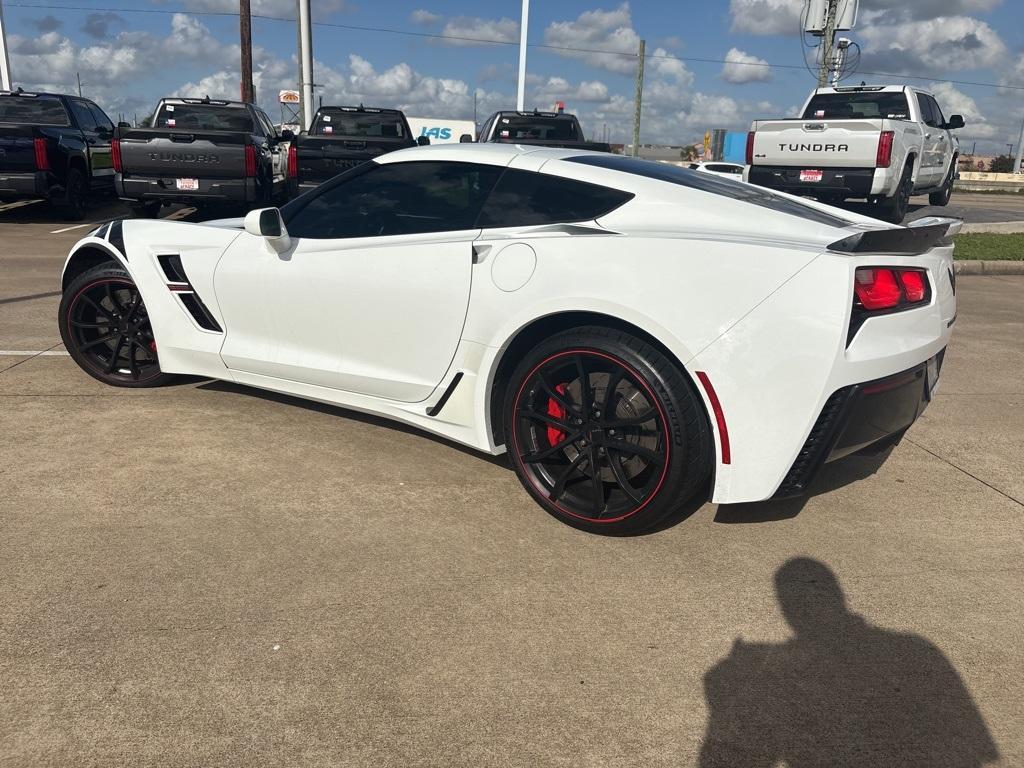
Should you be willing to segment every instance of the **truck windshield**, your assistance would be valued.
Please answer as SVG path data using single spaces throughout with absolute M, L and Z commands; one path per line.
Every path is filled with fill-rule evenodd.
M 803 119 L 851 119 L 878 118 L 902 120 L 910 120 L 910 115 L 906 95 L 902 92 L 844 92 L 818 94 L 813 97 L 802 115 Z
M 576 141 L 580 139 L 576 128 L 577 124 L 574 119 L 537 116 L 510 115 L 498 117 L 494 138 L 501 140 L 529 139 L 536 140 L 569 141 Z
M 406 138 L 406 132 L 403 119 L 400 114 L 354 112 L 338 109 L 322 109 L 317 115 L 309 133 L 316 135 L 329 135 L 365 138 Z
M 152 127 L 188 130 L 222 131 L 233 132 L 253 132 L 253 122 L 247 110 L 243 108 L 209 104 L 163 104 L 157 112 Z
M 26 123 L 34 125 L 61 126 L 69 126 L 69 118 L 64 106 L 58 99 L 17 96 L 0 97 L 0 122 L 7 123 Z

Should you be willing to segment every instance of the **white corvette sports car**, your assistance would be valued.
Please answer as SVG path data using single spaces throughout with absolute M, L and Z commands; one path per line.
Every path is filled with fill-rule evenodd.
M 655 525 L 700 493 L 717 502 L 747 502 L 803 492 L 823 462 L 901 436 L 930 399 L 957 311 L 950 236 L 961 222 L 937 217 L 902 228 L 705 173 L 608 154 L 521 146 L 464 144 L 401 150 L 352 169 L 279 209 L 255 210 L 243 219 L 203 223 L 133 220 L 107 224 L 75 244 L 64 268 L 59 328 L 72 358 L 89 374 L 114 386 L 154 386 L 180 373 L 222 379 L 394 418 L 488 453 L 507 452 L 524 486 L 543 508 L 567 523 L 592 531 L 627 534 Z

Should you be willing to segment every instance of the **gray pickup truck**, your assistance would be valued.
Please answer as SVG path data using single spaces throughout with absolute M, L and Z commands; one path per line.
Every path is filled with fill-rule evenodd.
M 116 190 L 119 197 L 129 203 L 137 216 L 153 217 L 164 204 L 182 203 L 199 207 L 221 204 L 257 207 L 283 202 L 288 193 L 287 142 L 293 138 L 290 131 L 277 132 L 266 113 L 253 104 L 205 98 L 165 98 L 159 103 L 147 127 L 134 128 L 124 123 L 118 124 L 112 146 Z
M 575 115 L 561 112 L 541 112 L 535 110 L 531 112 L 521 111 L 499 111 L 489 117 L 484 123 L 479 133 L 478 142 L 507 143 L 578 149 L 606 152 L 611 152 L 609 143 L 586 141 L 581 125 Z

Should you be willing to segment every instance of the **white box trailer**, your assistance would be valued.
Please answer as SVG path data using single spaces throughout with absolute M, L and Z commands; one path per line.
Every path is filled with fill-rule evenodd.
M 442 144 L 459 143 L 461 135 L 469 135 L 475 142 L 476 136 L 476 126 L 472 120 L 453 120 L 438 118 L 415 117 L 407 116 L 413 138 L 416 139 L 423 135 L 430 139 L 431 144 Z

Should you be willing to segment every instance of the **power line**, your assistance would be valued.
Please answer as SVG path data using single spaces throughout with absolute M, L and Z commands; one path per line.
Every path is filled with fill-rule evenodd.
M 178 13 L 197 16 L 238 17 L 238 12 L 220 11 L 195 11 L 183 9 L 148 9 L 5 2 L 5 7 L 33 8 L 47 10 L 70 10 L 173 15 Z M 515 41 L 421 32 L 383 27 L 355 25 L 321 21 L 313 22 L 313 26 L 343 29 L 351 31 L 394 34 L 413 37 L 510 46 L 518 45 Z M 1024 92 L 1024 85 L 993 83 L 953 79 L 937 75 L 914 75 L 877 71 L 861 71 L 857 74 L 879 77 L 947 82 L 958 85 L 999 88 Z M 664 54 L 646 54 L 645 59 L 658 59 L 694 63 L 704 63 L 764 67 L 789 70 L 807 70 L 806 61 L 801 65 L 728 61 L 724 59 L 679 56 Z M 556 51 L 622 56 L 635 59 L 638 55 L 633 52 L 531 43 L 528 47 Z M 251 18 L 272 21 L 296 23 L 296 19 L 253 13 Z

